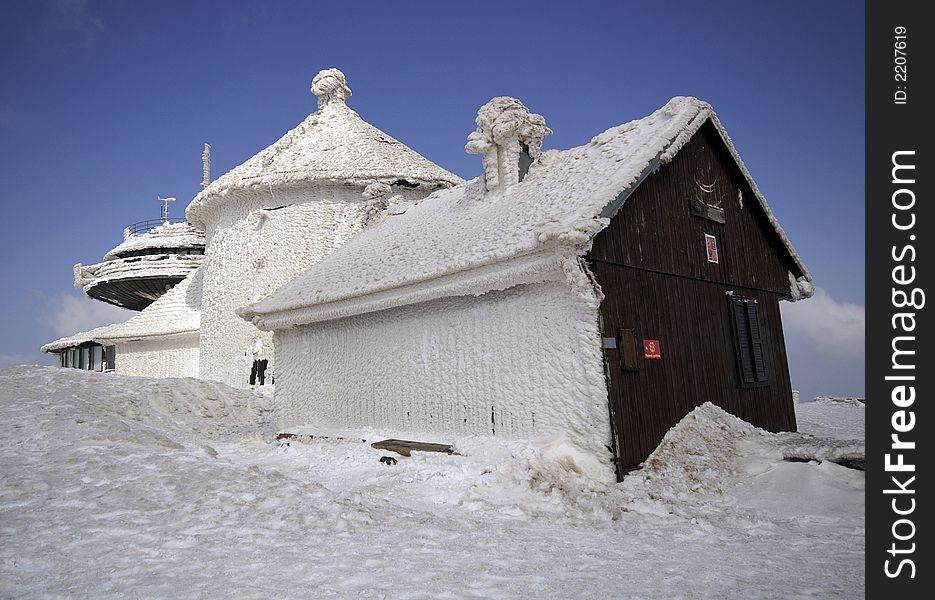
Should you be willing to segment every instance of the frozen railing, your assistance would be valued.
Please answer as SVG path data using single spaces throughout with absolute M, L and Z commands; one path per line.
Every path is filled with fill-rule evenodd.
M 125 240 L 129 236 L 143 233 L 147 233 L 153 229 L 161 226 L 167 224 L 186 223 L 186 218 L 169 218 L 167 219 L 152 219 L 135 223 L 126 227 L 124 231 L 124 236 Z

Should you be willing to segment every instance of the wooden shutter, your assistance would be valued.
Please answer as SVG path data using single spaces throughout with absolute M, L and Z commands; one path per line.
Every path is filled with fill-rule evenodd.
M 741 299 L 732 299 L 732 310 L 735 329 L 735 348 L 737 352 L 737 356 L 740 379 L 742 384 L 749 384 L 755 382 L 755 375 L 750 344 L 750 335 L 747 318 L 746 309 L 746 302 Z
M 758 306 L 755 302 L 747 302 L 746 305 L 750 334 L 750 338 L 754 378 L 757 383 L 765 383 L 769 380 L 766 365 L 764 342 L 765 333 L 762 326 L 762 321 L 759 313 Z
M 640 363 L 639 348 L 635 329 L 629 328 L 618 329 L 618 342 L 623 371 L 635 371 L 639 370 Z
M 768 383 L 768 374 L 766 341 L 767 333 L 765 323 L 758 305 L 755 301 L 736 298 L 732 298 L 731 301 L 738 369 L 741 387 L 759 386 Z

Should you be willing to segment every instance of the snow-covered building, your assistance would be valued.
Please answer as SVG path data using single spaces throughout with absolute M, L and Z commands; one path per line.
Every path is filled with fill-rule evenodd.
M 366 230 L 265 299 L 238 311 L 262 330 L 275 332 L 277 371 L 276 396 L 286 428 L 374 428 L 425 437 L 473 434 L 521 438 L 560 433 L 585 450 L 616 462 L 618 476 L 645 459 L 671 425 L 708 399 L 753 423 L 774 431 L 796 428 L 778 302 L 811 295 L 811 279 L 708 103 L 679 96 L 648 117 L 606 130 L 586 145 L 565 151 L 540 152 L 543 137 L 550 133 L 541 116 L 530 114 L 518 99 L 496 98 L 481 108 L 465 149 L 483 155 L 484 176 L 441 191 L 402 210 L 383 210 Z
M 342 71 L 331 69 L 320 72 L 312 81 L 312 92 L 318 97 L 318 110 L 266 149 L 211 183 L 191 203 L 185 213 L 189 221 L 206 232 L 208 242 L 204 262 L 204 277 L 200 340 L 200 377 L 220 381 L 239 388 L 248 385 L 273 368 L 272 333 L 262 332 L 236 315 L 234 310 L 261 300 L 315 264 L 360 232 L 386 204 L 416 203 L 431 192 L 462 182 L 460 178 L 436 165 L 367 122 L 345 104 L 351 93 Z
M 351 92 L 340 70 L 321 71 L 311 83 L 319 109 L 273 144 L 204 188 L 187 207 L 187 228 L 204 234 L 204 251 L 179 283 L 127 322 L 55 341 L 43 350 L 62 353 L 62 365 L 160 377 L 195 376 L 239 387 L 273 386 L 283 430 L 371 428 L 420 439 L 476 434 L 518 439 L 558 434 L 622 474 L 645 459 L 670 427 L 708 400 L 756 425 L 775 431 L 796 429 L 778 302 L 811 296 L 811 276 L 781 228 L 710 105 L 696 99 L 678 96 L 650 116 L 606 130 L 581 147 L 542 152 L 543 139 L 552 131 L 516 98 L 496 97 L 480 109 L 465 150 L 482 155 L 484 175 L 466 183 L 368 123 L 345 104 Z M 105 267 L 76 267 L 76 282 L 88 290 L 108 281 Z M 149 247 L 129 239 L 107 260 L 128 261 Z
M 197 376 L 197 365 L 165 370 L 156 368 L 155 364 L 177 364 L 176 349 L 169 350 L 169 356 L 158 358 L 153 365 L 130 364 L 128 355 L 117 360 L 118 348 L 106 337 L 113 328 L 125 332 L 132 322 L 135 331 L 148 331 L 147 336 L 156 336 L 163 328 L 163 310 L 159 307 L 149 311 L 150 306 L 180 283 L 188 280 L 200 266 L 205 246 L 205 234 L 183 219 L 168 218 L 168 201 L 162 218 L 136 223 L 125 228 L 122 242 L 104 255 L 104 261 L 91 265 L 75 264 L 74 269 L 74 286 L 92 298 L 128 309 L 143 312 L 125 324 L 103 327 L 61 338 L 43 346 L 41 351 L 58 355 L 59 366 L 100 371 L 118 371 L 128 374 L 163 376 Z M 171 315 L 184 322 L 190 315 Z
M 352 93 L 341 70 L 322 70 L 311 83 L 318 110 L 270 146 L 211 183 L 206 162 L 204 189 L 190 202 L 184 223 L 164 224 L 155 229 L 128 228 L 124 242 L 108 254 L 100 265 L 75 266 L 76 285 L 95 298 L 143 311 L 128 322 L 62 338 L 43 347 L 46 352 L 61 353 L 61 365 L 159 377 L 196 376 L 240 387 L 273 383 L 272 333 L 262 332 L 236 315 L 235 310 L 262 299 L 326 256 L 367 226 L 381 210 L 404 210 L 432 192 L 463 181 L 365 121 L 345 103 Z M 141 290 L 153 273 L 173 276 L 172 282 L 160 280 L 151 289 Z M 162 244 L 171 234 L 176 250 L 169 256 Z M 93 352 L 109 356 L 111 361 L 93 362 Z M 180 285 L 153 304 L 153 300 L 178 281 Z M 166 271 L 181 264 L 186 268 Z

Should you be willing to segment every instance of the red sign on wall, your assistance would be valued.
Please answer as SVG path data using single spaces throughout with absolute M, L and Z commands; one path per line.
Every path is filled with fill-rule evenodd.
M 716 237 L 711 234 L 705 233 L 705 239 L 707 252 L 707 256 L 708 262 L 717 264 L 719 261 L 718 254 Z
M 659 340 L 643 340 L 644 354 L 644 359 L 661 359 L 661 346 Z

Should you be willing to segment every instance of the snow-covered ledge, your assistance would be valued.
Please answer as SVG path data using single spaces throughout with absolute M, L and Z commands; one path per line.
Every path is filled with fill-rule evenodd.
M 482 266 L 471 270 L 453 273 L 405 286 L 377 291 L 363 296 L 338 299 L 334 301 L 285 310 L 262 313 L 255 311 L 251 305 L 234 311 L 242 318 L 251 322 L 260 329 L 270 331 L 360 315 L 443 298 L 462 296 L 480 296 L 492 291 L 503 290 L 519 285 L 553 281 L 570 281 L 569 271 L 578 264 L 576 253 L 560 246 L 545 249 L 541 251 Z

